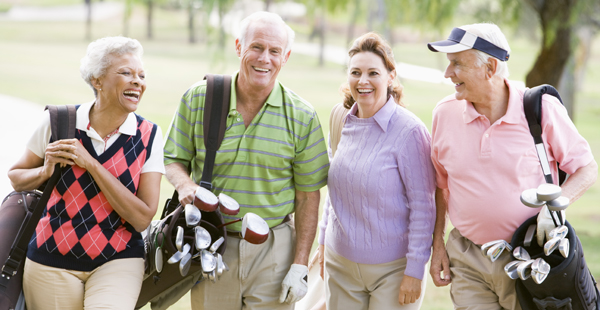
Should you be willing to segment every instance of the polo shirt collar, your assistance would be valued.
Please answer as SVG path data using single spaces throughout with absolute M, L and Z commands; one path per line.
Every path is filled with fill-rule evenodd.
M 380 110 L 376 112 L 374 116 L 372 117 L 379 126 L 384 132 L 387 132 L 388 125 L 394 111 L 396 103 L 395 103 L 394 99 L 391 95 L 388 100 L 385 104 Z M 351 115 L 355 117 L 357 113 L 358 109 L 358 104 L 355 102 L 351 108 L 346 116 L 347 119 Z
M 504 79 L 505 84 L 509 87 L 509 93 L 508 106 L 505 115 L 500 118 L 500 121 L 507 123 L 515 124 L 519 123 L 520 118 L 522 113 L 522 96 L 518 91 L 513 83 L 509 82 L 509 79 Z M 465 123 L 469 123 L 480 117 L 481 115 L 474 107 L 472 103 L 462 99 L 465 105 L 463 112 L 463 120 Z
M 76 113 L 76 128 L 85 132 L 88 132 L 88 124 L 90 123 L 89 116 L 90 111 L 92 107 L 95 103 L 95 100 L 90 102 L 81 104 Z M 123 124 L 118 128 L 118 133 L 125 134 L 131 136 L 135 136 L 137 131 L 137 120 L 135 115 L 132 111 L 127 117 Z
M 283 99 L 282 86 L 278 80 L 276 80 L 273 89 L 266 100 L 266 104 L 277 107 L 281 107 L 283 103 Z M 237 105 L 236 82 L 239 75 L 239 71 L 236 71 L 232 76 L 231 84 L 230 101 L 230 115 L 234 114 L 236 113 Z

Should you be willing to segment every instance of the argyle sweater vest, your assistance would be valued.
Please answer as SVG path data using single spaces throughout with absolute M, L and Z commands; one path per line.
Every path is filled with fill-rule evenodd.
M 61 179 L 55 187 L 28 247 L 27 257 L 35 262 L 52 267 L 81 271 L 91 271 L 106 262 L 121 258 L 135 258 L 144 256 L 143 240 L 140 233 L 114 211 L 90 173 L 75 165 L 62 171 Z M 157 126 L 137 115 L 137 131 L 135 136 L 122 134 L 105 152 L 98 156 L 93 147 L 92 142 L 85 132 L 77 130 L 76 137 L 93 157 L 128 189 L 133 193 L 137 193 L 142 167 L 150 155 Z

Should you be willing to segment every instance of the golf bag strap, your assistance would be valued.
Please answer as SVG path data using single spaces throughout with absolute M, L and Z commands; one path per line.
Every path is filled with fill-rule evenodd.
M 548 94 L 554 96 L 562 103 L 562 100 L 557 90 L 552 85 L 544 84 L 526 90 L 523 97 L 523 103 L 525 115 L 527 120 L 530 132 L 534 140 L 535 146 L 545 179 L 547 183 L 553 183 L 553 181 L 550 167 L 542 136 L 542 129 L 541 125 L 542 113 L 542 94 Z M 559 185 L 564 182 L 565 173 L 559 170 L 562 176 L 559 179 Z
M 344 107 L 343 103 L 339 103 L 334 106 L 330 115 L 330 122 L 329 120 L 330 128 L 330 147 L 332 151 L 332 156 L 334 156 L 337 150 L 337 147 L 341 138 L 342 129 L 345 123 L 346 117 L 349 110 Z
M 231 87 L 231 75 L 216 75 L 208 74 L 203 78 L 207 81 L 206 88 L 203 122 L 204 140 L 206 151 L 206 155 L 200 185 L 208 190 L 212 190 L 212 178 L 214 163 L 216 157 L 216 153 L 220 146 L 225 134 L 226 126 L 226 122 L 229 110 L 229 106 Z
M 33 212 L 24 219 L 25 224 L 21 227 L 13 244 L 8 257 L 2 268 L 0 283 L 0 288 L 16 274 L 21 263 L 25 257 L 28 245 L 54 188 L 60 178 L 62 168 L 57 164 L 51 178 L 47 181 L 40 199 L 34 207 Z M 75 137 L 76 109 L 74 105 L 53 106 L 49 105 L 45 107 L 50 111 L 51 134 L 53 140 L 68 139 Z

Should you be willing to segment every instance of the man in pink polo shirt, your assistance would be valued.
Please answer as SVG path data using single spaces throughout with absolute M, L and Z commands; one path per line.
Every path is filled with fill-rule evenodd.
M 515 282 L 504 273 L 503 268 L 512 258 L 507 250 L 494 262 L 481 252 L 481 245 L 494 240 L 510 241 L 515 230 L 527 219 L 537 214 L 541 210 L 524 206 L 519 198 L 523 190 L 537 187 L 545 181 L 523 110 L 524 87 L 508 80 L 507 62 L 510 49 L 505 37 L 498 27 L 492 24 L 474 24 L 454 28 L 448 40 L 430 43 L 429 49 L 436 52 L 445 52 L 449 61 L 445 74 L 455 85 L 456 93 L 441 100 L 433 110 L 432 143 L 432 160 L 436 169 L 438 188 L 436 192 L 437 216 L 433 239 L 433 250 L 430 271 L 435 285 L 444 286 L 452 283 L 451 296 L 456 309 L 520 309 L 515 290 Z M 557 177 L 556 162 L 571 176 L 562 186 L 562 195 L 574 202 L 596 181 L 598 168 L 587 142 L 578 132 L 561 103 L 553 96 L 543 95 L 542 118 L 543 137 L 554 177 Z M 446 245 L 444 244 L 446 212 L 455 228 L 451 232 Z M 539 235 L 547 234 L 543 227 L 554 227 L 546 224 L 550 218 L 538 216 Z

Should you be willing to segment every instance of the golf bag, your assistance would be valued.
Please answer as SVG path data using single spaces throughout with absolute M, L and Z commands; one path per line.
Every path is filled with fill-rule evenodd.
M 186 227 L 183 206 L 179 204 L 178 193 L 174 191 L 173 197 L 167 200 L 161 216 L 161 221 L 154 221 L 147 230 L 144 238 L 146 254 L 146 274 L 135 309 L 139 309 L 150 301 L 152 310 L 166 309 L 186 294 L 202 277 L 202 269 L 200 261 L 193 260 L 185 277 L 181 274 L 179 264 L 161 264 L 177 252 L 175 244 L 175 230 L 177 226 Z M 229 106 L 231 86 L 231 75 L 213 75 L 207 74 L 204 79 L 207 79 L 203 120 L 206 154 L 200 185 L 208 190 L 212 190 L 212 177 L 215 158 L 224 136 L 226 128 L 226 120 L 229 110 Z M 204 227 L 211 234 L 211 240 L 216 240 L 220 237 L 225 238 L 223 243 L 216 252 L 222 255 L 226 251 L 226 228 L 218 226 L 225 223 L 221 214 L 218 210 L 213 212 L 207 212 L 201 211 L 201 219 L 200 226 Z M 159 262 L 163 267 L 159 273 L 156 266 Z
M 541 257 L 551 266 L 549 274 L 542 283 L 536 284 L 531 277 L 526 280 L 516 279 L 516 291 L 518 299 L 523 310 L 542 310 L 546 309 L 567 310 L 600 310 L 600 293 L 597 288 L 596 282 L 589 270 L 585 261 L 582 246 L 572 226 L 565 220 L 568 231 L 567 238 L 570 244 L 568 254 L 566 258 L 555 251 L 548 256 L 544 255 L 543 247 L 539 247 L 535 239 L 526 247 L 524 241 L 528 230 L 537 223 L 537 216 L 533 216 L 523 223 L 515 232 L 510 244 L 514 248 L 521 246 L 529 253 L 532 260 Z M 553 95 L 563 102 L 555 88 L 549 85 L 540 85 L 526 91 L 524 95 L 524 109 L 530 130 L 536 145 L 540 146 L 538 150 L 546 150 L 543 146 L 541 121 L 542 113 L 542 94 L 548 94 Z M 552 176 L 547 164 L 541 164 L 544 175 L 547 183 L 553 183 Z M 559 184 L 562 184 L 566 175 L 559 170 Z M 545 158 L 545 154 L 537 154 L 541 162 Z
M 0 263 L 2 267 L 0 278 L 0 310 L 17 309 L 26 309 L 22 292 L 22 282 L 25 258 L 28 245 L 54 188 L 60 178 L 62 169 L 57 164 L 54 172 L 50 179 L 36 191 L 11 192 L 2 202 L 0 209 Z M 52 141 L 71 138 L 75 137 L 76 111 L 75 106 L 66 105 L 64 106 L 45 106 L 49 110 L 52 136 Z

